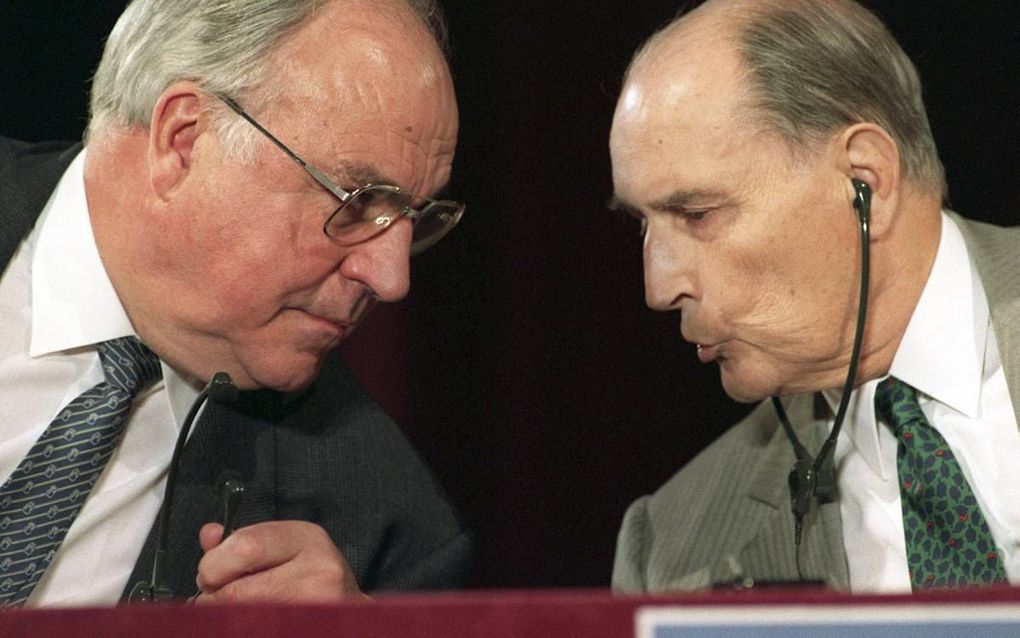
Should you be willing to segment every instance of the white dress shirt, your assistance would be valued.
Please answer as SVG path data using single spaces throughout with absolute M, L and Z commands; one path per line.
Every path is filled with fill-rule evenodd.
M 1006 384 L 985 294 L 958 226 L 943 213 L 941 238 L 933 268 L 892 364 L 889 373 L 917 389 L 920 406 L 931 423 L 946 440 L 973 489 L 1001 553 L 1011 583 L 1020 585 L 1020 434 Z M 854 391 L 836 451 L 840 507 L 851 587 L 854 592 L 911 592 L 906 556 L 897 465 L 897 440 L 888 427 L 876 421 L 874 398 L 879 379 L 866 383 Z M 824 393 L 833 410 L 839 404 L 839 391 Z
M 136 334 L 104 269 L 96 247 L 87 208 L 83 172 L 85 150 L 68 167 L 30 235 L 20 245 L 0 280 L 0 482 L 8 478 L 52 419 L 71 399 L 103 380 L 95 343 Z M 136 399 L 121 441 L 54 558 L 29 600 L 27 605 L 104 605 L 117 603 L 158 510 L 172 449 L 184 415 L 200 388 L 162 364 L 163 378 Z

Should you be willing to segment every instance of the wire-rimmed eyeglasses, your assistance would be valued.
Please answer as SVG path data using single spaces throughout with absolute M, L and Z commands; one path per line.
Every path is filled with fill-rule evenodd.
M 293 160 L 319 184 L 335 196 L 341 202 L 324 223 L 323 230 L 326 235 L 340 244 L 351 245 L 366 241 L 380 234 L 401 219 L 406 218 L 413 222 L 411 255 L 419 254 L 439 241 L 460 221 L 465 209 L 464 204 L 449 200 L 436 200 L 412 194 L 394 185 L 382 183 L 369 183 L 350 191 L 343 189 L 318 169 L 304 160 L 241 108 L 234 100 L 224 94 L 213 94 L 232 110 L 258 130 Z

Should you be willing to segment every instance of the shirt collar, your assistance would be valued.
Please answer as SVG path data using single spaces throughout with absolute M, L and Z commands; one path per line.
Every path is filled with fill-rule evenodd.
M 890 373 L 934 400 L 973 418 L 977 416 L 988 332 L 989 310 L 980 281 L 971 263 L 965 242 L 957 226 L 943 212 L 940 241 L 932 269 L 893 360 Z M 878 475 L 884 476 L 874 404 L 875 391 L 882 379 L 874 379 L 853 391 L 844 423 L 845 435 Z M 830 390 L 822 393 L 835 414 L 842 391 Z
M 137 335 L 103 266 L 93 234 L 84 185 L 84 165 L 87 149 L 83 149 L 70 164 L 40 215 L 40 230 L 32 263 L 31 280 L 32 292 L 30 357 L 37 357 L 89 346 L 111 339 Z M 180 374 L 161 361 L 165 384 L 172 412 L 177 423 L 181 423 L 190 405 L 198 395 L 202 385 L 198 380 Z
M 89 218 L 84 183 L 84 150 L 77 155 L 63 175 L 40 218 L 41 229 L 32 266 L 32 333 L 29 354 L 34 357 L 85 346 L 116 338 L 136 335 L 101 262 Z
M 971 418 L 978 415 L 989 314 L 987 303 L 979 278 L 971 263 L 964 239 L 957 226 L 943 214 L 941 240 L 931 273 L 891 365 L 890 373 L 929 397 Z

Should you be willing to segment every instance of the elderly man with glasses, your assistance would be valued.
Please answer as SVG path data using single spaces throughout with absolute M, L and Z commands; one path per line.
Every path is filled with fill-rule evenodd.
M 238 0 L 227 4 L 192 0 L 137 0 L 127 8 L 111 34 L 93 84 L 91 117 L 85 147 L 0 141 L 0 315 L 4 328 L 0 349 L 0 602 L 10 605 L 110 605 L 134 591 L 143 597 L 195 597 L 199 603 L 252 600 L 327 601 L 381 589 L 457 586 L 464 574 L 470 542 L 445 497 L 396 426 L 359 389 L 332 352 L 375 303 L 399 301 L 409 288 L 409 257 L 434 245 L 461 219 L 464 205 L 434 198 L 449 179 L 457 132 L 456 102 L 443 51 L 443 26 L 433 0 Z M 207 383 L 215 376 L 242 391 L 234 402 Z M 239 504 L 223 488 L 229 485 L 243 496 Z

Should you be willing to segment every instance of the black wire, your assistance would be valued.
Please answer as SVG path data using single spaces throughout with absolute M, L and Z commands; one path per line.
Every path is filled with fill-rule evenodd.
M 824 466 L 834 454 L 834 450 L 848 407 L 858 370 L 866 317 L 870 282 L 870 201 L 865 201 L 858 211 L 858 220 L 860 228 L 861 254 L 861 281 L 859 295 L 858 313 L 850 362 L 840 401 L 831 431 L 820 450 L 811 467 L 811 491 L 815 489 L 814 482 Z M 810 458 L 808 453 L 797 437 L 778 397 L 772 397 L 772 402 L 782 426 L 794 449 L 795 455 L 799 462 Z M 800 561 L 800 551 L 804 513 L 795 511 L 795 557 L 799 579 L 803 580 Z
M 798 541 L 795 548 L 795 558 L 798 580 L 802 581 L 806 580 L 803 574 L 801 562 L 801 546 Z
M 184 421 L 172 454 L 166 484 L 164 490 L 164 499 L 159 513 L 156 540 L 156 548 L 153 560 L 152 576 L 150 582 L 151 594 L 154 599 L 165 599 L 172 596 L 167 586 L 167 578 L 165 572 L 164 554 L 167 543 L 167 537 L 174 490 L 179 462 L 179 458 L 182 452 L 192 424 L 199 410 L 205 402 L 209 394 L 208 385 L 200 393 L 192 405 Z
M 866 213 L 862 213 L 859 217 L 861 232 L 861 265 L 862 269 L 857 322 L 851 360 L 840 403 L 834 422 L 832 431 L 824 443 L 815 460 L 814 469 L 817 474 L 829 455 L 834 454 L 834 447 L 848 407 L 850 397 L 857 375 L 866 317 L 870 282 L 870 246 L 869 219 Z

